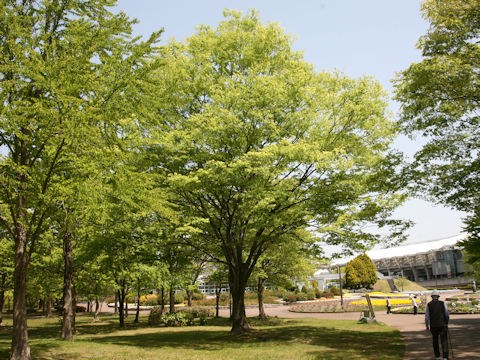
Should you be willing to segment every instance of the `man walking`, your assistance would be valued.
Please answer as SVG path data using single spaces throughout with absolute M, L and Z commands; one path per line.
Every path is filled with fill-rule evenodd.
M 433 347 L 436 360 L 441 360 L 439 345 L 439 338 L 440 338 L 444 360 L 448 360 L 448 355 L 449 351 L 448 346 L 448 330 L 449 312 L 447 306 L 444 302 L 439 300 L 440 294 L 436 289 L 431 293 L 432 301 L 427 304 L 425 316 L 425 322 L 427 331 L 430 330 L 433 340 Z

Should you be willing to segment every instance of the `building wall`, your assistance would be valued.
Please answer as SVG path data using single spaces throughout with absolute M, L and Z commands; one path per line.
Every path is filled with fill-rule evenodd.
M 428 253 L 374 260 L 373 261 L 378 271 L 386 276 L 403 276 L 418 283 L 427 282 L 432 283 L 436 280 L 443 279 L 454 279 L 458 278 L 467 279 L 466 274 L 469 270 L 469 265 L 463 262 L 463 254 L 460 248 L 451 247 L 432 251 Z

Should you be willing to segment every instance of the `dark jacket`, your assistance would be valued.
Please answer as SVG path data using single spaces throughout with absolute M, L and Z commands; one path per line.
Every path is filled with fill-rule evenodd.
M 444 302 L 437 299 L 435 299 L 430 302 L 427 305 L 425 317 L 425 321 L 427 326 L 434 327 L 442 327 L 447 325 L 449 320 L 449 312 L 447 307 Z

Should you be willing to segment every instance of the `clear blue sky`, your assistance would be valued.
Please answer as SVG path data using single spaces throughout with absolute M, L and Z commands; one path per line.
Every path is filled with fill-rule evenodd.
M 426 33 L 428 25 L 420 14 L 420 0 L 301 0 L 294 1 L 278 0 L 205 0 L 201 1 L 191 0 L 119 0 L 117 8 L 124 11 L 131 17 L 137 18 L 140 22 L 135 27 L 135 33 L 146 37 L 155 30 L 164 29 L 163 42 L 171 38 L 181 41 L 193 34 L 197 25 L 206 24 L 215 27 L 223 18 L 222 12 L 224 8 L 246 11 L 253 8 L 259 11 L 261 19 L 265 22 L 278 22 L 286 31 L 296 37 L 295 48 L 304 51 L 306 60 L 313 64 L 317 70 L 330 70 L 337 69 L 353 77 L 365 75 L 373 76 L 380 81 L 388 92 L 393 91 L 391 81 L 396 73 L 407 68 L 409 63 L 421 61 L 421 53 L 415 46 L 420 36 Z M 409 243 L 436 239 L 456 235 L 462 232 L 461 214 L 445 208 L 414 199 L 397 211 L 397 216 L 414 220 L 416 225 L 409 233 Z M 413 142 L 403 138 L 395 142 L 398 148 L 408 154 L 412 154 L 419 141 Z M 391 108 L 394 113 L 398 112 L 399 106 L 391 100 Z

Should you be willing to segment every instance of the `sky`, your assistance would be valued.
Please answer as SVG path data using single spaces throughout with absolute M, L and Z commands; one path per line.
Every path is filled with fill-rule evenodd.
M 134 34 L 148 37 L 152 32 L 163 28 L 162 44 L 166 44 L 169 39 L 183 40 L 195 33 L 196 26 L 203 24 L 215 27 L 223 18 L 223 9 L 233 9 L 245 12 L 251 9 L 257 10 L 263 22 L 278 22 L 283 29 L 295 38 L 294 48 L 304 52 L 305 59 L 313 65 L 317 71 L 340 71 L 352 77 L 371 76 L 381 82 L 387 92 L 392 96 L 393 86 L 392 81 L 397 73 L 407 68 L 413 62 L 421 62 L 421 52 L 415 47 L 419 37 L 425 34 L 429 25 L 420 15 L 421 0 L 299 0 L 295 1 L 287 0 L 199 0 L 119 0 L 115 11 L 123 10 L 130 17 L 138 19 L 139 23 L 134 26 Z M 413 220 L 416 224 L 409 230 L 407 243 L 415 243 L 455 236 L 462 233 L 462 219 L 464 214 L 418 199 L 412 199 L 396 211 L 396 217 Z M 410 140 L 402 136 L 395 143 L 395 147 L 410 157 L 419 147 L 423 139 Z M 400 105 L 391 99 L 390 108 L 394 114 L 398 114 Z

